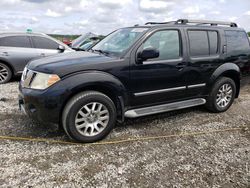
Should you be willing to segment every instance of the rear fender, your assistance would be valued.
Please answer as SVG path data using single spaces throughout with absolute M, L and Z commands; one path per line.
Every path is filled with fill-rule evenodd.
M 216 80 L 221 77 L 228 77 L 235 81 L 236 87 L 236 98 L 238 98 L 240 90 L 240 82 L 241 76 L 240 69 L 236 64 L 232 63 L 225 63 L 217 68 L 212 75 L 209 80 L 208 85 L 207 83 L 208 92 L 211 91 L 212 88 Z

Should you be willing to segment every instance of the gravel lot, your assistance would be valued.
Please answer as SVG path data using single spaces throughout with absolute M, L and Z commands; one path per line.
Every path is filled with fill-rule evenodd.
M 126 121 L 123 125 L 118 125 L 105 141 L 149 136 L 168 135 L 195 132 L 227 129 L 230 128 L 245 127 L 244 130 L 213 133 L 193 136 L 177 137 L 139 141 L 108 145 L 82 145 L 52 144 L 47 142 L 13 141 L 4 139 L 0 140 L 0 187 L 223 187 L 227 188 L 236 187 L 250 187 L 250 76 L 243 79 L 243 85 L 240 97 L 227 112 L 219 114 L 208 113 L 203 107 L 199 107 Z M 44 138 L 50 140 L 57 140 L 68 141 L 67 137 L 62 133 L 58 131 L 56 125 L 51 125 L 34 122 L 19 112 L 17 102 L 18 82 L 14 81 L 5 85 L 0 85 L 0 136 L 16 136 L 21 137 Z

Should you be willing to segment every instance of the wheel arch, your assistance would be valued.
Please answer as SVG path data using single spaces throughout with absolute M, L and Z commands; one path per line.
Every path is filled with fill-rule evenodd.
M 93 72 L 89 72 L 79 73 L 75 75 L 69 76 L 64 80 L 65 84 L 69 83 L 70 84 L 74 83 L 70 88 L 66 89 L 70 91 L 67 95 L 61 106 L 60 111 L 60 119 L 61 119 L 64 108 L 70 99 L 74 96 L 81 92 L 86 91 L 97 91 L 102 93 L 108 96 L 114 103 L 117 109 L 117 118 L 119 122 L 123 122 L 124 120 L 124 107 L 128 100 L 127 92 L 124 86 L 119 80 L 119 79 L 110 74 L 104 72 L 94 71 Z
M 209 90 L 211 89 L 216 80 L 222 77 L 226 77 L 230 78 L 235 82 L 236 88 L 236 93 L 235 98 L 238 98 L 240 91 L 240 84 L 241 76 L 239 67 L 236 64 L 232 63 L 225 63 L 216 69 L 212 75 L 209 81 Z
M 16 73 L 14 68 L 12 64 L 4 59 L 0 58 L 0 63 L 2 63 L 9 67 L 13 75 L 15 75 L 15 73 Z

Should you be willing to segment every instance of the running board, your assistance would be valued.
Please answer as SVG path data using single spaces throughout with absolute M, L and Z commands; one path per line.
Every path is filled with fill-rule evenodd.
M 132 118 L 149 115 L 165 112 L 182 109 L 191 107 L 196 106 L 202 105 L 206 103 L 206 100 L 202 98 L 198 98 L 194 99 L 177 102 L 160 105 L 148 107 L 141 108 L 129 110 L 125 112 L 125 117 Z

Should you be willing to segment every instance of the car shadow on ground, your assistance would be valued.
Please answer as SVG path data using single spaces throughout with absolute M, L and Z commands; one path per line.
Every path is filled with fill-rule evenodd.
M 117 140 L 120 138 L 129 138 L 140 135 L 144 136 L 149 135 L 152 129 L 154 129 L 153 133 L 158 135 L 162 134 L 161 129 L 157 130 L 156 124 L 161 124 L 161 126 L 164 126 L 164 122 L 169 122 L 169 121 L 173 122 L 181 116 L 187 117 L 189 113 L 194 112 L 200 114 L 208 112 L 202 107 L 195 107 L 191 108 L 169 112 L 153 115 L 132 119 L 125 119 L 125 123 L 117 123 L 114 129 L 105 139 L 108 140 L 113 139 Z M 71 141 L 61 127 L 57 124 L 45 123 L 35 121 L 28 118 L 23 114 L 16 115 L 15 119 L 11 114 L 4 116 L 2 123 L 8 123 L 13 126 L 8 126 L 3 129 L 1 135 L 19 137 L 40 138 L 54 140 Z M 136 132 L 134 136 L 133 132 Z

